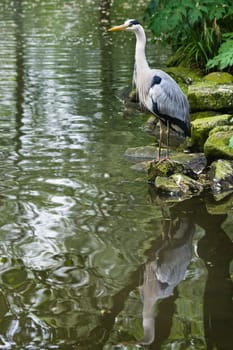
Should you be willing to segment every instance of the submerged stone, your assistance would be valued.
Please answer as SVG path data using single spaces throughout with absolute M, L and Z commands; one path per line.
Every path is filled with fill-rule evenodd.
M 209 162 L 220 158 L 227 159 L 233 159 L 233 126 L 226 126 L 222 127 L 217 127 L 213 129 L 210 133 L 208 138 L 204 145 L 204 152 Z
M 195 119 L 192 123 L 192 136 L 191 143 L 194 148 L 198 150 L 202 150 L 205 142 L 206 141 L 211 130 L 215 128 L 217 126 L 221 126 L 228 125 L 232 124 L 232 115 L 228 114 L 224 114 L 222 115 L 218 115 L 197 119 Z
M 148 146 L 132 147 L 129 148 L 125 151 L 124 156 L 129 159 L 134 160 L 138 159 L 143 160 L 149 159 L 151 160 L 155 158 L 156 158 L 156 147 L 151 145 L 146 145 Z

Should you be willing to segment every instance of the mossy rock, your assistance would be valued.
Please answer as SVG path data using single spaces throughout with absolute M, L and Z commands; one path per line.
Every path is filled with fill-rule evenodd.
M 126 150 L 125 155 L 129 160 L 136 162 L 135 164 L 131 166 L 131 169 L 141 172 L 148 173 L 148 168 L 155 166 L 156 162 L 152 161 L 155 157 L 155 146 L 148 146 L 129 148 Z M 187 174 L 189 170 L 193 172 L 196 176 L 204 171 L 207 165 L 207 161 L 204 153 L 193 153 L 177 152 L 171 152 L 171 158 L 167 161 L 172 163 L 172 161 L 176 162 L 181 163 L 181 167 L 178 169 L 184 169 L 185 173 Z M 192 176 L 195 178 L 195 175 Z
M 183 84 L 190 85 L 191 83 L 200 81 L 202 77 L 202 75 L 201 71 L 197 70 L 190 69 L 186 67 L 179 66 L 177 67 L 167 67 L 163 69 L 167 72 L 167 73 L 173 77 L 173 78 L 177 83 L 182 85 Z
M 219 192 L 233 190 L 233 161 L 225 160 L 221 159 L 213 162 L 210 167 L 209 173 L 209 177 L 212 183 L 211 187 L 214 194 L 218 194 Z
M 150 181 L 153 181 L 156 177 L 160 176 L 161 177 L 168 177 L 175 173 L 182 173 L 183 169 L 184 171 L 184 166 L 180 163 L 164 159 L 166 160 L 164 160 L 152 162 L 151 161 L 148 167 L 148 177 Z
M 189 86 L 188 91 L 188 98 L 192 112 L 199 111 L 211 110 L 216 111 L 223 111 L 225 112 L 233 110 L 233 84 L 215 84 L 208 82 L 203 81 L 200 83 L 196 83 Z
M 210 162 L 221 158 L 224 159 L 233 159 L 233 126 L 225 126 L 223 127 L 217 127 L 212 130 L 209 135 L 209 136 L 204 145 L 204 152 L 209 163 Z
M 174 174 L 167 178 L 159 176 L 155 178 L 155 186 L 158 191 L 168 195 L 183 196 L 189 196 L 195 194 L 200 194 L 203 190 L 203 185 L 197 181 L 183 174 Z
M 215 111 L 198 111 L 200 112 L 191 113 L 191 120 L 193 121 L 197 119 L 207 118 L 212 117 L 218 115 L 219 115 L 219 113 Z
M 204 80 L 217 84 L 229 84 L 233 83 L 233 77 L 230 73 L 224 72 L 212 72 L 203 77 Z
M 186 164 L 182 164 L 181 162 L 174 161 L 169 159 L 166 159 L 158 161 L 153 161 L 149 163 L 148 164 L 147 170 L 148 176 L 148 182 L 153 183 L 156 178 L 159 177 L 170 177 L 171 175 L 178 174 L 182 174 L 190 176 L 190 177 L 195 179 L 197 178 L 197 174 Z
M 217 126 L 230 125 L 232 122 L 232 116 L 228 114 L 223 114 L 225 115 L 220 115 L 208 117 L 204 118 L 196 119 L 192 122 L 192 132 L 191 130 L 192 137 L 191 141 L 192 147 L 193 147 L 198 150 L 203 150 L 203 147 L 209 135 L 210 131 L 216 127 Z

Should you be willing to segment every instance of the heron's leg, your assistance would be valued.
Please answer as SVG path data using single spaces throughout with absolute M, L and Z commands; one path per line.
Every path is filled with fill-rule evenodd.
M 159 145 L 159 149 L 158 158 L 160 161 L 161 155 L 161 150 L 162 142 L 163 132 L 163 128 L 161 120 L 159 120 L 160 126 L 160 134 Z
M 170 134 L 170 124 L 168 120 L 167 121 L 167 145 L 166 154 L 167 160 L 169 157 L 169 148 Z

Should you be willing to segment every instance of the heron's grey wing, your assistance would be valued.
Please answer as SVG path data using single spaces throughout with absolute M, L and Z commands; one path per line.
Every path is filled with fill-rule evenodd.
M 184 133 L 186 137 L 190 134 L 189 105 L 187 99 L 176 82 L 169 75 L 162 71 L 157 70 L 151 72 L 153 73 L 149 90 L 148 98 L 149 98 L 148 104 L 150 105 L 150 110 L 159 117 L 164 123 L 168 120 L 171 126 L 175 131 Z

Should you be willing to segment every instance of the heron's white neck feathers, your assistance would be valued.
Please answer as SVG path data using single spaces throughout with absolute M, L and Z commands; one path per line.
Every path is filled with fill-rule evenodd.
M 148 93 L 148 89 L 149 89 L 147 76 L 150 71 L 150 68 L 147 61 L 145 53 L 146 41 L 146 37 L 143 27 L 142 29 L 141 25 L 135 33 L 136 37 L 135 62 L 134 80 L 139 95 L 139 99 L 141 103 L 145 105 L 146 99 Z

